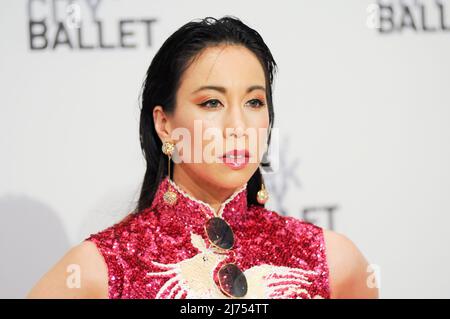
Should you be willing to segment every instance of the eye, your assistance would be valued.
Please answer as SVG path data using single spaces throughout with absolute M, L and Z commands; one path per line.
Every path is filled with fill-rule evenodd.
M 253 108 L 259 108 L 265 106 L 265 103 L 259 99 L 253 99 L 248 102 L 254 102 L 249 105 Z
M 217 108 L 219 105 L 215 102 L 217 102 L 221 104 L 221 102 L 219 100 L 215 99 L 212 99 L 208 100 L 200 104 L 198 105 L 200 105 L 207 108 Z M 215 103 L 212 103 L 213 102 Z

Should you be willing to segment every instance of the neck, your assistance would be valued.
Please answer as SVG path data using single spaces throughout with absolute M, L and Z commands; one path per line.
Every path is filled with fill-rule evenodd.
M 237 189 L 221 188 L 216 185 L 212 184 L 208 181 L 200 180 L 194 176 L 192 176 L 181 167 L 182 163 L 177 165 L 175 165 L 173 173 L 173 181 L 183 189 L 187 193 L 193 197 L 206 203 L 210 205 L 215 211 L 217 213 L 222 203 L 228 199 Z

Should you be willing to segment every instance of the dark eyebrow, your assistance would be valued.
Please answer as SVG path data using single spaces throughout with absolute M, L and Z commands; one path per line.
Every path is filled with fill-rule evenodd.
M 225 87 L 208 85 L 206 86 L 202 86 L 191 93 L 194 94 L 202 90 L 215 90 L 225 94 L 227 91 Z M 266 90 L 264 86 L 256 85 L 254 85 L 247 88 L 247 92 L 245 93 L 249 93 L 254 90 L 262 90 L 265 92 Z

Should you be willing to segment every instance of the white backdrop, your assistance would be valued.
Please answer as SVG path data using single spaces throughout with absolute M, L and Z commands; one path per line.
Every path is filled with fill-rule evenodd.
M 448 227 L 450 220 L 450 126 L 450 31 L 443 30 L 450 21 L 450 1 L 404 1 L 407 9 L 398 1 L 391 0 L 395 31 L 382 33 L 374 28 L 379 17 L 370 0 L 326 1 L 242 1 L 210 2 L 122 0 L 85 1 L 35 1 L 1 0 L 0 8 L 0 298 L 19 298 L 25 295 L 37 279 L 70 248 L 91 233 L 102 229 L 126 214 L 134 207 L 144 170 L 138 135 L 138 97 L 147 67 L 162 42 L 181 25 L 193 19 L 230 14 L 238 17 L 261 33 L 279 65 L 274 91 L 275 115 L 280 134 L 281 165 L 278 173 L 270 176 L 269 190 L 273 195 L 269 206 L 301 218 L 305 209 L 319 210 L 308 214 L 317 223 L 345 234 L 354 241 L 370 262 L 379 267 L 381 298 L 450 298 L 450 238 Z M 52 48 L 57 28 L 55 17 L 72 24 L 79 8 L 84 45 L 94 49 L 80 49 L 74 32 L 72 50 L 65 43 Z M 44 44 L 43 37 L 36 36 L 31 48 L 29 22 L 44 20 L 47 28 L 47 49 L 36 49 Z M 122 24 L 125 44 L 135 44 L 134 48 L 120 48 L 120 20 L 131 20 Z M 35 35 L 43 32 L 43 22 L 32 29 Z M 389 20 L 384 17 L 382 28 L 389 31 Z M 116 48 L 98 48 L 101 41 Z M 102 23 L 102 29 L 92 21 L 93 16 Z M 426 18 L 425 22 L 420 19 L 422 10 Z M 327 215 L 327 207 L 334 211 Z M 332 215 L 332 226 L 327 218 Z

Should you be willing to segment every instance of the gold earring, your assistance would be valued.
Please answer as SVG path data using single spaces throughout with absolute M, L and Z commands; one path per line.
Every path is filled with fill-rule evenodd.
M 165 142 L 163 143 L 162 148 L 162 152 L 166 155 L 168 156 L 168 176 L 169 180 L 171 175 L 170 170 L 170 166 L 171 158 L 173 154 L 175 148 L 175 144 L 171 142 Z M 177 201 L 177 197 L 176 193 L 171 190 L 171 186 L 170 181 L 169 183 L 168 190 L 164 193 L 163 198 L 166 203 L 170 205 L 174 205 Z
M 269 196 L 268 192 L 265 187 L 264 182 L 262 182 L 261 187 L 257 194 L 257 199 L 258 203 L 263 204 L 265 204 L 269 198 Z

